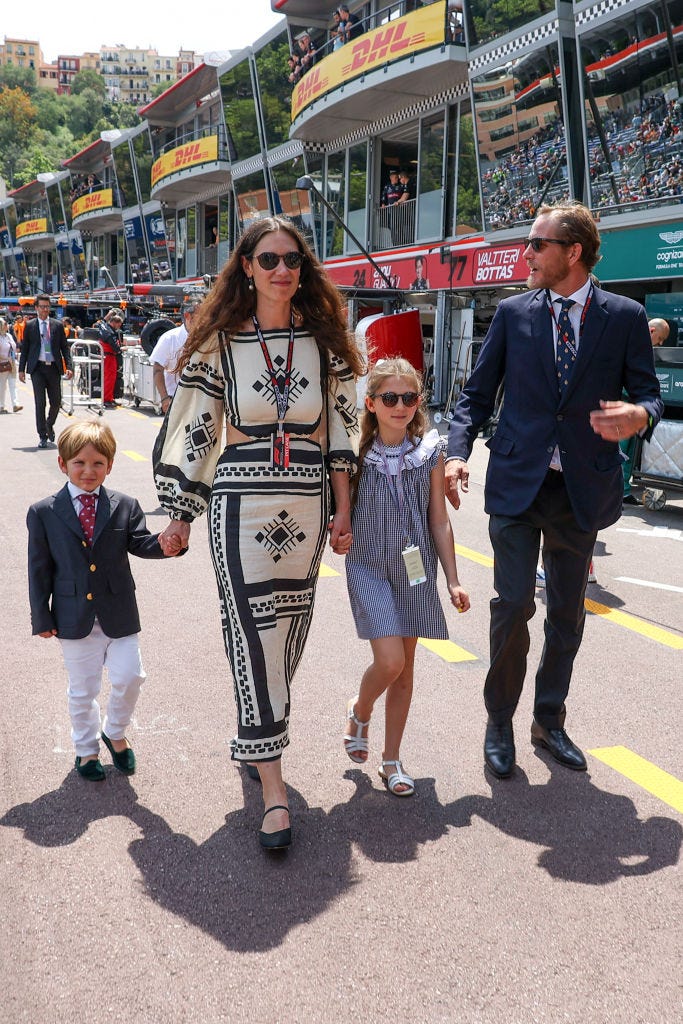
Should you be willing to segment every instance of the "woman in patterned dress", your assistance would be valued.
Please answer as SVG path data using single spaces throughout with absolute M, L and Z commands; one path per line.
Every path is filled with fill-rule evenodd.
M 351 543 L 349 476 L 355 469 L 358 441 L 354 375 L 362 371 L 361 360 L 349 336 L 339 295 L 297 229 L 283 216 L 257 221 L 246 230 L 197 315 L 179 361 L 180 381 L 155 450 L 155 474 L 159 500 L 172 519 L 161 538 L 188 543 L 191 521 L 207 511 L 211 552 L 217 579 L 226 652 L 231 666 L 238 714 L 238 732 L 231 745 L 233 759 L 257 767 L 262 784 L 265 812 L 259 840 L 266 848 L 282 848 L 292 842 L 280 757 L 289 740 L 290 686 L 303 651 L 311 620 L 319 566 L 327 533 L 334 552 L 345 554 Z M 328 479 L 334 496 L 335 512 L 330 524 Z M 220 443 L 225 419 L 227 433 L 225 449 Z

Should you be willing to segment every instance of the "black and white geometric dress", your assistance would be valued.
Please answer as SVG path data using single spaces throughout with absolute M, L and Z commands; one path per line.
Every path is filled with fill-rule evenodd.
M 255 332 L 238 333 L 222 344 L 215 335 L 203 349 L 194 353 L 181 376 L 165 425 L 155 449 L 155 479 L 160 502 L 172 518 L 190 521 L 207 511 L 210 547 L 217 579 L 226 652 L 231 665 L 238 713 L 238 734 L 231 742 L 232 759 L 253 761 L 277 759 L 288 742 L 290 687 L 309 632 L 320 563 L 327 536 L 329 501 L 328 470 L 354 471 L 358 447 L 355 381 L 346 363 L 330 353 L 327 361 L 309 333 L 295 331 L 286 431 L 290 434 L 290 461 L 287 470 L 272 467 L 272 440 L 277 427 L 277 409 L 272 380 Z M 284 380 L 290 329 L 262 331 L 279 383 Z M 224 419 L 250 440 L 222 447 Z
M 345 562 L 348 590 L 358 636 L 362 639 L 372 640 L 391 636 L 448 639 L 448 630 L 437 587 L 438 560 L 428 523 L 431 472 L 446 449 L 446 438 L 431 429 L 414 448 L 405 453 L 402 470 L 403 516 L 399 515 L 396 502 L 391 493 L 381 452 L 383 448 L 390 474 L 395 477 L 398 469 L 401 447 L 383 446 L 378 437 L 366 455 L 361 468 L 357 496 L 352 515 L 353 542 Z M 425 569 L 426 582 L 415 586 L 410 586 L 402 554 L 407 526 L 411 543 L 419 547 Z

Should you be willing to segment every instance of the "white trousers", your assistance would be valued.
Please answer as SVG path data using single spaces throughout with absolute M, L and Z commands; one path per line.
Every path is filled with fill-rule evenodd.
M 146 677 L 142 664 L 137 634 L 115 639 L 106 636 L 96 619 L 91 633 L 81 640 L 60 639 L 68 678 L 67 698 L 72 727 L 71 734 L 77 756 L 88 756 L 99 752 L 100 728 L 111 740 L 123 739 L 132 717 L 143 681 Z M 100 707 L 97 699 L 101 690 L 103 669 L 106 665 L 111 689 L 104 724 L 100 720 Z
M 6 391 L 8 385 L 12 407 L 13 411 L 17 404 L 16 395 L 16 378 L 12 372 L 0 373 L 0 410 L 5 409 Z

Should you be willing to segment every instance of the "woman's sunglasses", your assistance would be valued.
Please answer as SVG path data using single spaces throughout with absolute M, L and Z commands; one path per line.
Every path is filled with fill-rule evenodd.
M 538 253 L 544 249 L 547 244 L 557 244 L 563 246 L 570 246 L 576 243 L 566 240 L 536 236 L 536 237 L 525 238 L 524 243 L 525 247 L 531 247 L 533 251 Z
M 286 267 L 291 270 L 296 269 L 301 267 L 305 259 L 305 255 L 299 251 L 291 251 L 282 255 L 271 252 L 263 252 L 251 258 L 256 259 L 262 269 L 266 271 L 272 271 L 278 266 L 281 260 L 284 262 Z
M 374 398 L 379 398 L 386 407 L 392 408 L 396 406 L 401 398 L 405 407 L 410 408 L 414 407 L 417 403 L 420 397 L 419 392 L 407 392 L 399 394 L 390 391 L 372 396 Z

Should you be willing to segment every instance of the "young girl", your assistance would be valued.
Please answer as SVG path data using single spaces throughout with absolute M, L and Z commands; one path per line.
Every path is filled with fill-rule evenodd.
M 448 639 L 448 632 L 437 589 L 437 557 L 444 570 L 452 603 L 461 613 L 469 609 L 471 601 L 458 582 L 453 536 L 445 504 L 444 461 L 445 440 L 434 429 L 425 434 L 427 420 L 421 408 L 421 377 L 409 362 L 399 357 L 377 362 L 369 374 L 361 431 L 359 465 L 352 517 L 353 542 L 346 560 L 347 583 L 358 636 L 371 642 L 373 662 L 364 673 L 358 695 L 349 701 L 344 745 L 349 758 L 359 764 L 368 759 L 367 731 L 375 701 L 386 691 L 385 742 L 379 774 L 390 793 L 402 797 L 414 794 L 414 780 L 405 773 L 398 753 L 412 697 L 414 657 L 418 637 Z

